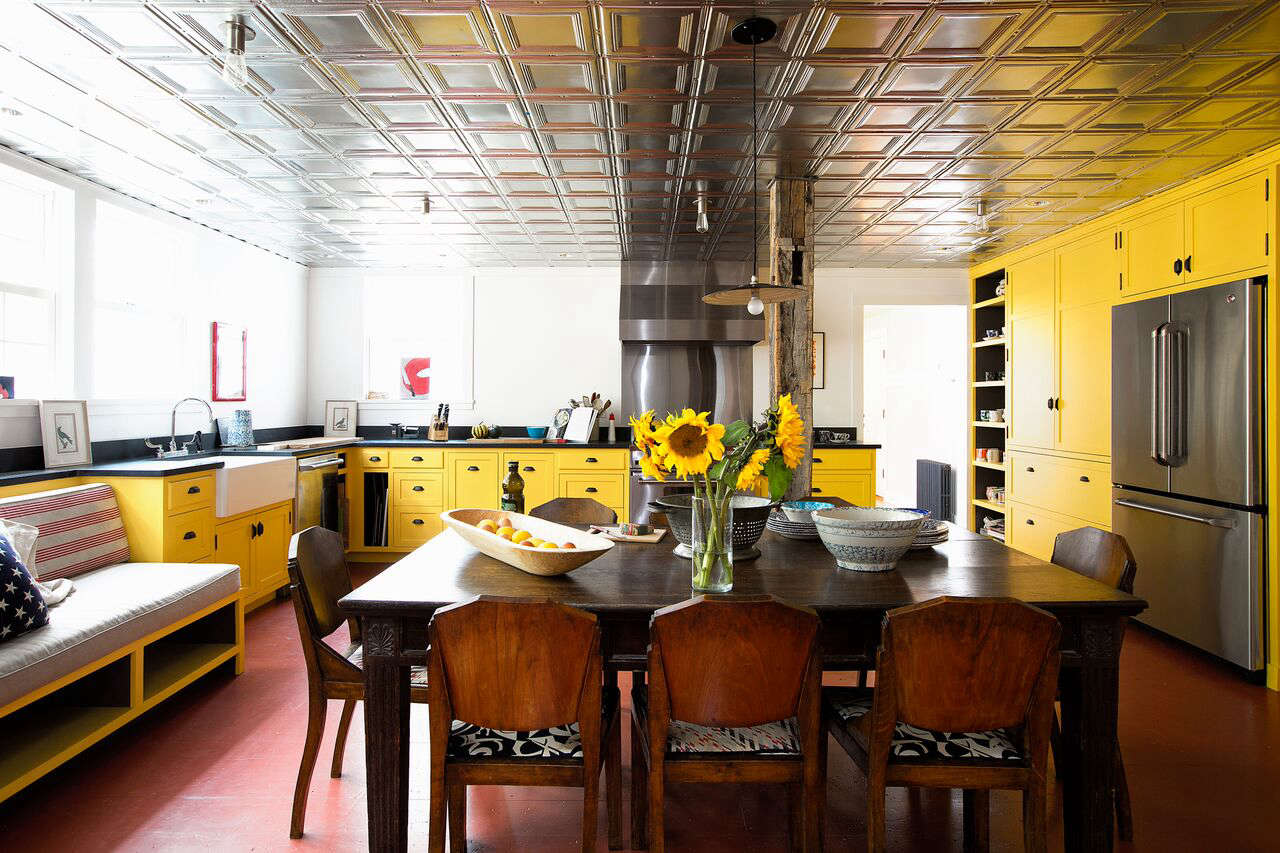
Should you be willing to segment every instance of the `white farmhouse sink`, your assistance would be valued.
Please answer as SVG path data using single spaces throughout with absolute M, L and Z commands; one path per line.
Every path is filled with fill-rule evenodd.
M 223 467 L 216 470 L 216 516 L 220 518 L 232 516 L 283 501 L 294 499 L 296 487 L 296 460 L 292 457 L 218 456 L 213 461 L 222 461 Z

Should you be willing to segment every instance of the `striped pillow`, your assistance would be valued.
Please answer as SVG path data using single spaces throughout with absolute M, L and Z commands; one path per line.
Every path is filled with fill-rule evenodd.
M 40 528 L 32 570 L 41 581 L 74 576 L 102 567 L 130 561 L 130 549 L 113 489 L 107 484 L 88 484 L 69 488 L 34 493 L 0 500 L 0 519 L 19 521 Z

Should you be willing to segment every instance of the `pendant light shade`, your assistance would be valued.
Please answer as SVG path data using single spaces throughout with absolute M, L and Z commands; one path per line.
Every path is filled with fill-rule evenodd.
M 756 63 L 756 46 L 769 41 L 776 35 L 777 27 L 773 21 L 763 17 L 752 17 L 741 22 L 732 29 L 732 37 L 735 43 L 752 46 L 752 161 L 751 165 L 752 225 L 752 274 L 748 285 L 713 291 L 702 296 L 705 303 L 715 305 L 743 305 L 752 316 L 762 314 L 766 304 L 774 304 L 802 299 L 806 296 L 803 288 L 759 283 L 755 271 L 759 268 L 757 254 L 758 210 L 757 186 L 758 176 L 758 126 Z
M 227 44 L 222 57 L 222 78 L 228 84 L 241 89 L 245 88 L 249 81 L 246 57 L 246 43 L 256 37 L 255 31 L 248 26 L 245 15 L 234 15 L 226 21 Z

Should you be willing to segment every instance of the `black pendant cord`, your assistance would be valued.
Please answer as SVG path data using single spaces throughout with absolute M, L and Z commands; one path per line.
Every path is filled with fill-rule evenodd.
M 752 252 L 753 264 L 751 274 L 753 280 L 757 279 L 758 273 L 758 186 L 758 142 L 757 74 L 757 67 L 756 63 L 757 47 L 753 40 L 752 47 L 752 200 L 753 207 Z

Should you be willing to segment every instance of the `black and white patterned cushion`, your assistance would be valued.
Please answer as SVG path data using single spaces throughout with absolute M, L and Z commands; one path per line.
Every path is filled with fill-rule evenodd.
M 959 759 L 966 760 L 1022 761 L 1023 757 L 1012 734 L 1006 729 L 977 732 L 937 732 L 913 726 L 900 721 L 896 725 L 890 755 L 895 758 Z M 871 712 L 874 692 L 866 688 L 825 688 L 822 695 L 828 711 L 844 722 L 852 722 Z
M 667 750 L 672 754 L 747 753 L 766 755 L 798 755 L 800 751 L 797 719 L 791 718 L 752 726 L 738 727 L 715 727 L 674 720 L 669 722 Z M 638 684 L 632 691 L 633 702 L 642 715 L 647 715 L 647 687 Z
M 411 666 L 410 671 L 410 681 L 412 687 L 428 687 L 428 671 L 426 666 Z M 346 659 L 358 668 L 363 669 L 363 645 L 356 645 L 346 653 Z
M 482 727 L 455 719 L 451 725 L 447 756 L 454 759 L 497 758 L 507 759 L 538 758 L 582 759 L 583 753 L 578 723 L 524 732 L 499 730 Z
M 0 643 L 46 625 L 49 620 L 49 615 L 43 598 L 31 573 L 19 557 L 7 536 L 0 535 Z

